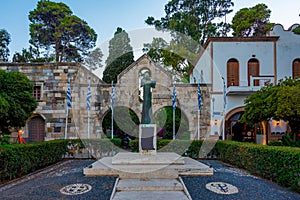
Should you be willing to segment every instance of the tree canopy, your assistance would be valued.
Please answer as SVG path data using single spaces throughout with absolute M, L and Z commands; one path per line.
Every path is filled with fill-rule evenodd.
M 159 20 L 157 20 L 153 17 L 149 16 L 145 22 L 149 25 L 153 25 L 158 29 L 166 29 L 178 32 L 191 37 L 196 41 L 203 45 L 209 36 L 215 36 L 226 35 L 230 30 L 230 25 L 222 20 L 219 20 L 224 17 L 228 14 L 232 12 L 232 6 L 235 4 L 230 0 L 196 0 L 192 1 L 188 0 L 170 0 L 165 6 L 165 11 L 166 15 Z
M 163 38 L 153 38 L 152 43 L 148 43 L 144 45 L 143 51 L 148 55 L 156 62 L 163 66 L 166 70 L 171 72 L 176 75 L 176 79 L 178 79 L 181 81 L 189 77 L 187 73 L 190 68 L 195 61 L 197 57 L 199 49 L 199 43 L 195 42 L 190 38 L 181 36 L 181 41 L 176 40 L 175 37 L 169 42 L 171 43 L 166 42 Z M 177 40 L 179 37 L 177 34 Z
M 245 101 L 245 111 L 241 119 L 242 122 L 247 123 L 256 123 L 273 119 L 281 119 L 289 122 L 289 124 L 293 133 L 297 133 L 300 129 L 300 79 L 294 79 L 289 78 L 280 81 L 275 87 L 271 85 L 264 87 L 257 92 L 248 97 Z
M 293 32 L 296 34 L 300 35 L 300 25 L 298 25 L 294 30 L 293 28 Z
M 271 11 L 265 4 L 261 3 L 262 4 L 258 4 L 253 7 L 249 8 L 243 8 L 238 11 L 234 16 L 232 22 L 231 28 L 233 29 L 233 35 L 239 37 L 260 36 L 265 36 L 267 31 L 269 31 L 274 25 L 274 24 L 270 22 L 269 17 L 270 18 Z
M 10 35 L 5 29 L 1 29 L 0 32 L 0 61 L 4 62 L 8 61 L 8 58 L 10 54 L 9 55 L 9 50 L 8 46 L 11 40 Z
M 15 52 L 12 59 L 13 62 L 22 63 L 26 63 L 43 62 L 50 62 L 54 60 L 54 58 L 52 57 L 44 57 L 40 56 L 38 49 L 34 48 L 31 46 L 27 49 L 23 48 L 21 53 L 19 52 Z
M 101 65 L 103 54 L 100 48 L 97 47 L 97 48 L 90 52 L 84 59 L 83 63 L 92 71 L 97 70 L 97 69 L 102 67 L 102 63 Z
M 134 60 L 133 50 L 130 44 L 130 39 L 127 32 L 121 28 L 119 26 L 114 34 L 114 36 L 109 42 L 109 55 L 106 61 L 106 67 L 103 73 L 103 81 L 109 83 L 113 82 L 117 82 L 117 76 L 125 69 L 131 64 L 135 61 Z
M 30 27 L 30 44 L 37 48 L 39 52 L 43 52 L 46 57 L 54 57 L 56 62 L 71 61 L 82 61 L 82 56 L 87 54 L 91 48 L 93 48 L 97 39 L 97 35 L 93 29 L 89 27 L 85 21 L 74 15 L 68 6 L 63 3 L 58 3 L 45 0 L 38 1 L 38 3 L 36 8 L 29 13 Z
M 37 106 L 37 103 L 35 99 L 32 94 L 33 90 L 33 85 L 26 76 L 19 72 L 5 72 L 4 70 L 0 70 L 0 131 L 4 133 L 9 133 L 8 129 L 11 127 L 21 127 L 25 125 L 27 119 L 30 117 Z

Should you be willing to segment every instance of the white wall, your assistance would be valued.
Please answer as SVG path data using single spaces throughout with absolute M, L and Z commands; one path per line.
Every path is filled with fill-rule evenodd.
M 214 52 L 214 62 L 221 75 L 226 78 L 226 67 L 227 62 L 230 58 L 234 58 L 239 61 L 240 77 L 240 86 L 248 86 L 248 72 L 247 68 L 248 62 L 251 58 L 255 58 L 259 61 L 260 65 L 260 75 L 269 76 L 274 75 L 274 53 L 273 49 L 274 45 L 273 42 L 216 42 L 213 44 Z M 255 55 L 255 57 L 251 56 Z M 217 88 L 217 86 L 213 88 Z
M 223 84 L 222 77 L 225 77 L 225 83 L 227 83 L 226 79 L 227 61 L 232 58 L 238 59 L 239 63 L 240 87 L 248 87 L 248 61 L 252 58 L 256 58 L 260 64 L 260 76 L 277 76 L 277 81 L 288 76 L 292 76 L 292 63 L 296 58 L 300 58 L 300 35 L 297 35 L 290 31 L 285 31 L 281 25 L 276 25 L 270 33 L 270 36 L 279 36 L 279 40 L 275 43 L 272 41 L 251 41 L 227 41 L 211 41 L 200 58 L 191 75 L 191 83 L 194 83 L 194 76 L 197 82 L 212 84 L 211 99 L 211 134 L 213 134 L 217 131 L 222 129 L 222 124 L 224 108 Z M 239 107 L 244 106 L 244 101 L 247 96 L 243 93 L 238 95 L 227 95 L 227 103 L 225 113 Z M 211 46 L 213 49 L 213 80 L 211 80 L 211 61 L 210 52 Z M 275 74 L 274 64 L 274 45 L 276 45 L 276 65 L 277 74 Z M 218 125 L 214 125 L 216 121 Z M 218 134 L 222 134 L 220 130 Z
M 275 36 L 280 36 L 280 37 L 277 43 L 277 81 L 286 77 L 292 76 L 292 65 L 293 61 L 297 58 L 300 58 L 300 35 L 295 34 L 291 31 L 298 26 L 296 25 L 292 26 L 291 30 L 284 30 L 282 26 L 283 25 L 277 24 L 270 33 L 270 35 Z

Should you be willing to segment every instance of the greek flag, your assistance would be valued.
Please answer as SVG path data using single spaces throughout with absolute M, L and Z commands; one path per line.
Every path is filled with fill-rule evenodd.
M 223 92 L 224 104 L 224 108 L 225 108 L 227 103 L 226 98 L 226 87 L 225 80 L 223 77 Z
M 200 85 L 198 82 L 198 91 L 197 89 L 198 93 L 197 92 L 198 96 L 198 110 L 200 110 L 202 102 L 201 92 Z
M 176 100 L 177 94 L 176 89 L 174 84 L 173 90 L 172 101 L 172 107 L 174 111 L 176 108 Z
M 67 95 L 67 106 L 70 108 L 72 108 L 71 91 L 70 90 L 70 77 L 68 80 L 68 85 L 67 92 L 66 97 Z
M 114 106 L 115 90 L 113 83 L 112 82 L 112 87 L 111 100 L 111 110 L 113 110 Z
M 87 99 L 86 98 L 87 102 L 87 110 L 90 110 L 90 102 L 91 96 L 90 83 L 90 79 L 88 82 L 88 86 Z

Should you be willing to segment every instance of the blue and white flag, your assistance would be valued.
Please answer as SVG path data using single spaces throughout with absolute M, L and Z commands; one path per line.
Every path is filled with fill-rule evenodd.
M 91 95 L 90 84 L 90 80 L 88 80 L 88 86 L 87 97 L 86 101 L 87 99 L 87 110 L 90 110 L 90 103 Z
M 176 100 L 177 94 L 176 89 L 174 84 L 173 90 L 172 101 L 172 107 L 174 111 L 176 108 Z
M 225 80 L 223 77 L 223 92 L 224 104 L 224 108 L 225 108 L 227 103 L 226 98 L 226 87 Z
M 67 97 L 67 104 L 68 108 L 72 108 L 71 92 L 70 89 L 70 77 L 68 80 L 68 86 L 66 95 Z
M 114 106 L 115 90 L 113 83 L 112 81 L 112 86 L 111 99 L 111 110 L 113 110 Z
M 198 82 L 198 91 L 197 89 L 198 93 L 197 91 L 198 97 L 198 110 L 200 110 L 202 102 L 202 98 L 201 93 L 200 85 Z

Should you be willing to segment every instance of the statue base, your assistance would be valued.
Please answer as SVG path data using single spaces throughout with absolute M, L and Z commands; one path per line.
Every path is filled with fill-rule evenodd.
M 139 127 L 139 150 L 140 154 L 145 155 L 155 155 L 157 150 L 156 137 L 156 124 L 140 124 Z

